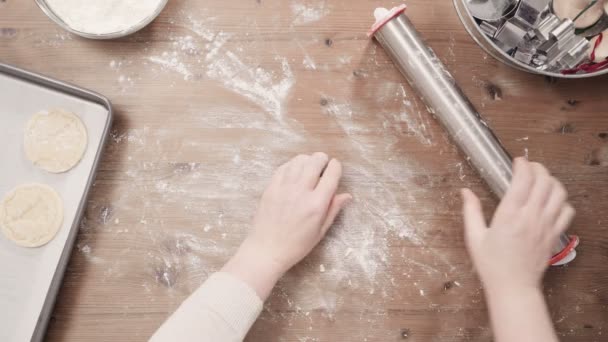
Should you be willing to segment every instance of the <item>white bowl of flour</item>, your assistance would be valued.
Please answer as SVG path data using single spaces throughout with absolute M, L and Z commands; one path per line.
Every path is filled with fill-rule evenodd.
M 153 21 L 161 12 L 169 0 L 50 0 L 35 0 L 44 13 L 59 25 L 65 29 L 80 36 L 93 39 L 112 39 L 126 36 L 143 28 Z

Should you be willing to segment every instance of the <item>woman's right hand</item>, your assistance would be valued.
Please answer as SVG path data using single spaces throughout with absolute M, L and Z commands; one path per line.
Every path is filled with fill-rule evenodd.
M 517 158 L 514 163 L 513 179 L 511 185 L 496 211 L 490 225 L 487 225 L 482 211 L 481 203 L 474 193 L 467 189 L 462 190 L 466 243 L 474 264 L 481 279 L 489 291 L 507 287 L 513 289 L 539 288 L 543 274 L 547 268 L 554 248 L 558 241 L 558 237 L 567 229 L 575 215 L 575 211 L 567 201 L 567 193 L 564 187 L 558 180 L 551 176 L 545 167 L 537 163 L 530 162 L 523 158 Z

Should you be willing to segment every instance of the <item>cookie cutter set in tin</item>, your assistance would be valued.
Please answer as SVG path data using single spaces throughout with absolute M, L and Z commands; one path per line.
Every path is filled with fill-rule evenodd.
M 589 77 L 608 73 L 608 63 L 605 56 L 595 55 L 604 37 L 603 31 L 608 29 L 608 15 L 604 11 L 604 0 L 454 0 L 457 11 L 468 32 L 482 48 L 491 55 L 507 64 L 526 71 L 555 77 L 576 78 Z
M 499 197 L 503 197 L 509 186 L 512 176 L 512 159 L 500 142 L 462 91 L 444 65 L 425 42 L 410 20 L 404 13 L 406 5 L 387 10 L 379 7 L 375 12 L 376 21 L 368 35 L 378 41 L 413 88 L 417 90 L 422 99 L 426 102 L 428 109 L 442 125 L 492 191 Z M 575 259 L 579 238 L 562 234 L 554 247 L 550 264 L 556 266 L 566 264 Z

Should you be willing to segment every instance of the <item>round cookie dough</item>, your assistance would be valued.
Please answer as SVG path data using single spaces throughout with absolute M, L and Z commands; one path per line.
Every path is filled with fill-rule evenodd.
M 19 186 L 8 193 L 0 203 L 0 229 L 7 238 L 16 244 L 23 247 L 38 247 L 47 243 L 52 240 L 62 226 L 63 220 L 63 205 L 61 199 L 55 190 L 48 186 L 39 184 L 28 184 Z
M 78 116 L 72 113 L 62 110 L 55 109 L 50 111 L 43 111 L 36 114 L 31 118 L 27 124 L 24 135 L 24 147 L 27 158 L 40 168 L 53 173 L 61 173 L 69 170 L 79 163 L 83 156 L 87 146 L 88 137 L 86 128 Z

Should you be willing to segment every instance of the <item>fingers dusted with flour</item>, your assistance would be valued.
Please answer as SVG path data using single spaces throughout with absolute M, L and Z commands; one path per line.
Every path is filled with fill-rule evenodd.
M 253 230 L 243 243 L 236 256 L 227 265 L 224 270 L 237 275 L 255 288 L 262 298 L 266 297 L 279 277 L 309 254 L 325 235 L 339 213 L 351 198 L 351 194 L 336 194 L 342 175 L 342 165 L 337 159 L 329 159 L 327 154 L 318 152 L 311 155 L 299 155 L 280 167 L 273 177 L 262 197 L 254 221 Z M 260 281 L 260 279 L 272 279 L 269 281 Z

